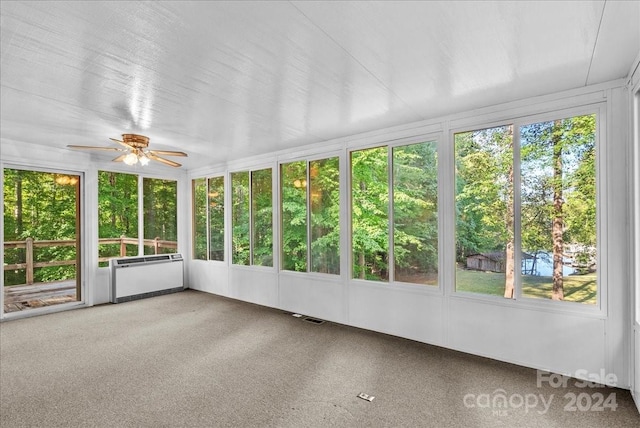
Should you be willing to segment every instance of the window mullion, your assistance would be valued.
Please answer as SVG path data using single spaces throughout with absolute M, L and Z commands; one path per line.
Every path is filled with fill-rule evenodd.
M 211 235 L 210 230 L 210 196 L 211 191 L 210 186 L 210 178 L 205 177 L 206 201 L 206 208 L 205 212 L 206 218 L 206 230 L 205 228 L 206 236 L 206 251 L 207 251 L 205 260 L 211 260 L 210 253 L 211 249 L 210 244 L 210 239 Z
M 388 279 L 389 282 L 395 281 L 395 256 L 394 249 L 395 251 L 394 232 L 394 196 L 393 177 L 394 173 L 393 168 L 393 148 L 389 146 L 387 149 L 387 158 L 388 202 L 387 214 L 388 218 L 387 222 L 388 232 Z
M 254 226 L 253 203 L 253 171 L 249 171 L 248 175 L 249 177 L 248 189 L 249 221 L 249 257 L 248 264 L 249 266 L 253 265 L 253 261 L 254 247 L 255 244 L 254 239 L 254 232 L 253 234 Z
M 312 243 L 311 228 L 311 193 L 310 189 L 311 185 L 310 166 L 310 161 L 306 161 L 306 182 L 307 184 L 305 188 L 306 196 L 306 231 L 307 231 L 306 235 L 307 242 L 306 249 L 307 255 L 306 272 L 312 272 L 311 247 Z
M 144 201 L 143 178 L 141 175 L 137 175 L 138 183 L 137 181 L 138 187 L 138 256 L 144 256 Z

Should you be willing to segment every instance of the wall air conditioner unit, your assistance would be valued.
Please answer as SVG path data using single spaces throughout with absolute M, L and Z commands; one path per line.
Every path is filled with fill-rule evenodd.
M 110 268 L 111 282 L 110 299 L 111 303 L 117 303 L 176 292 L 184 290 L 183 275 L 183 260 L 181 254 L 164 254 L 160 255 L 139 256 L 116 258 L 110 260 Z

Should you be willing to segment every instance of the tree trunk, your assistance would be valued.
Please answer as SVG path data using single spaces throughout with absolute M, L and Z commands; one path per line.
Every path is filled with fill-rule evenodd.
M 507 133 L 509 140 L 508 146 L 511 154 L 510 159 L 507 177 L 507 183 L 506 222 L 507 233 L 509 239 L 506 246 L 505 255 L 505 285 L 504 298 L 513 298 L 515 278 L 514 223 L 514 194 L 513 153 L 513 140 L 512 136 L 513 130 L 509 126 Z
M 563 173 L 562 154 L 562 132 L 561 127 L 563 123 L 559 120 L 555 120 L 552 133 L 554 175 L 553 176 L 553 189 L 554 197 L 553 209 L 554 215 L 552 229 L 553 255 L 553 283 L 552 300 L 563 300 L 564 296 L 563 287 L 563 191 L 562 175 Z

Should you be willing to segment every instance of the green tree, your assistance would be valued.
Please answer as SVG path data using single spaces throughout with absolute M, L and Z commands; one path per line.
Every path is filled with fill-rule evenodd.
M 352 186 L 351 190 L 352 214 L 353 278 L 387 281 L 388 277 L 389 228 L 388 219 L 389 193 L 387 163 L 387 146 L 365 150 L 355 151 L 351 153 L 351 168 Z

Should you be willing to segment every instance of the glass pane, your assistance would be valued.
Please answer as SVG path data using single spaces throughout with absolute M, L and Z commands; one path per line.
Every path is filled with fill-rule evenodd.
M 521 186 L 522 258 L 522 288 L 524 296 L 595 304 L 597 300 L 596 207 L 595 131 L 595 114 L 527 125 L 520 128 L 521 148 Z
M 249 210 L 249 172 L 239 172 L 231 174 L 232 208 L 232 264 L 250 265 L 250 257 Z
M 419 284 L 438 285 L 438 250 L 437 183 L 437 148 L 435 142 L 430 142 L 393 148 L 394 244 L 394 252 L 395 280 Z
M 389 245 L 388 204 L 389 200 L 388 171 L 388 156 L 386 147 L 369 149 L 351 152 L 351 167 L 352 185 L 351 189 L 352 219 L 353 278 L 383 281 L 388 281 L 388 255 Z
M 311 232 L 311 271 L 316 272 L 335 274 L 340 274 L 340 254 L 339 250 L 340 236 L 339 218 L 340 214 L 339 169 L 339 157 L 335 157 L 311 162 L 309 168 L 310 182 Z
M 307 272 L 307 165 L 305 161 L 299 161 L 281 165 L 281 192 L 282 204 L 281 208 L 282 222 L 282 270 Z
M 3 235 L 4 257 L 3 261 L 4 277 L 3 289 L 4 297 L 4 312 L 13 312 L 81 300 L 79 270 L 80 256 L 80 176 L 72 175 L 13 169 L 4 169 L 3 196 L 4 202 L 3 224 Z
M 206 180 L 203 178 L 192 180 L 193 208 L 193 259 L 207 260 L 207 193 Z
M 209 260 L 224 261 L 225 257 L 224 244 L 224 176 L 209 178 L 209 213 L 210 249 Z
M 108 260 L 113 257 L 132 256 L 138 255 L 138 175 L 103 171 L 98 171 L 98 210 L 99 244 L 98 248 L 99 254 L 99 266 L 108 266 Z
M 267 266 L 273 266 L 273 231 L 272 221 L 273 215 L 272 192 L 272 171 L 270 168 L 251 172 L 252 224 L 252 231 L 253 235 L 252 246 L 252 265 Z
M 177 250 L 177 181 L 171 180 L 167 180 L 144 178 L 143 183 L 144 245 L 144 254 L 152 254 L 175 253 Z
M 511 125 L 455 134 L 456 194 L 456 290 L 461 291 L 501 296 L 512 299 L 514 283 L 514 244 L 513 227 L 514 221 L 513 206 L 513 142 Z

